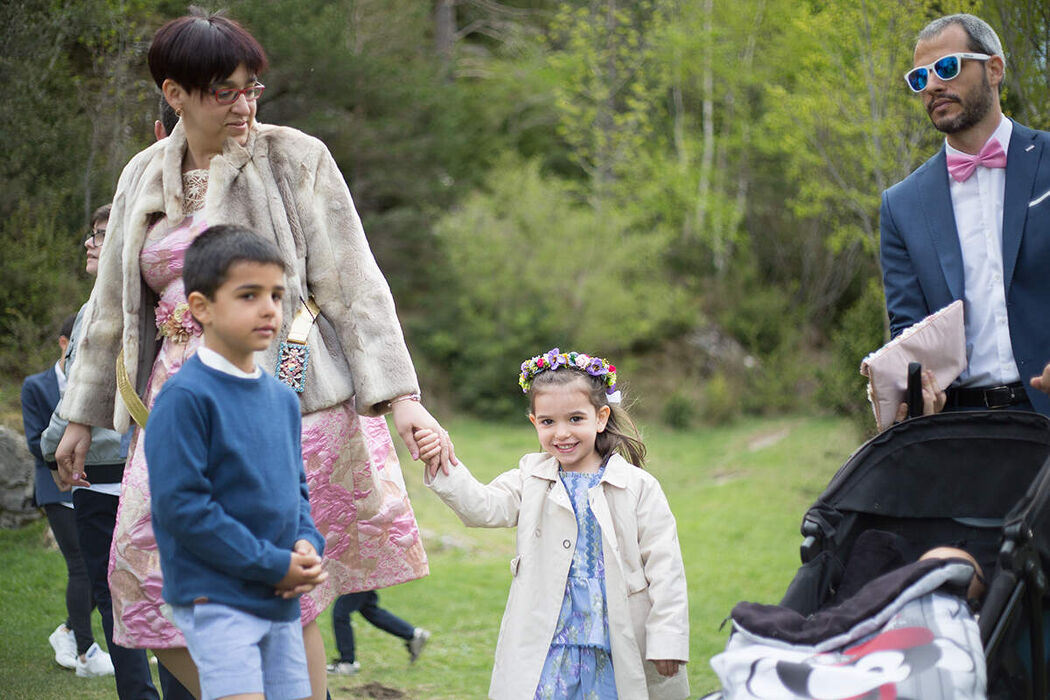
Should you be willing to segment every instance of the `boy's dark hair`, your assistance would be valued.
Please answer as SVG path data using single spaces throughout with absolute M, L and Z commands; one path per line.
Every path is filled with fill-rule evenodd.
M 77 315 L 78 314 L 72 314 L 64 319 L 59 331 L 59 336 L 69 339 L 71 336 Z
M 528 391 L 530 411 L 534 411 L 534 399 L 537 392 L 547 387 L 564 385 L 579 381 L 583 384 L 593 407 L 597 410 L 604 406 L 610 407 L 610 413 L 604 430 L 596 436 L 595 450 L 604 459 L 615 451 L 633 465 L 644 469 L 645 464 L 646 448 L 639 435 L 637 427 L 621 404 L 609 404 L 608 399 L 607 388 L 603 377 L 593 376 L 582 370 L 564 366 L 552 371 L 544 371 L 535 376 Z
M 166 136 L 170 136 L 177 124 L 179 119 L 178 115 L 168 102 L 163 94 L 160 95 L 158 107 L 160 119 Z
M 209 14 L 191 5 L 188 15 L 167 22 L 154 35 L 148 53 L 148 64 L 156 85 L 160 88 L 165 79 L 171 79 L 190 92 L 202 92 L 216 82 L 228 78 L 242 62 L 251 74 L 257 76 L 264 72 L 268 64 L 265 52 L 254 36 L 238 23 L 218 13 Z
M 213 300 L 217 289 L 226 280 L 230 266 L 237 262 L 249 262 L 278 265 L 283 271 L 287 269 L 279 250 L 274 243 L 241 226 L 233 225 L 216 225 L 208 228 L 195 239 L 186 251 L 182 276 L 186 295 L 196 291 Z

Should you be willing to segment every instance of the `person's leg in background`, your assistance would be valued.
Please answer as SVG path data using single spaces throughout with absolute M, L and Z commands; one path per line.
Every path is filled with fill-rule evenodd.
M 404 620 L 379 606 L 378 594 L 374 591 L 370 591 L 359 594 L 364 597 L 360 605 L 359 611 L 364 619 L 381 630 L 405 640 L 406 646 L 410 655 L 410 662 L 414 662 L 420 654 L 430 635 L 429 631 L 416 627 Z
M 407 641 L 411 639 L 415 630 L 414 626 L 379 606 L 378 601 L 378 595 L 374 590 L 359 594 L 365 597 L 359 609 L 362 616 L 371 624 L 384 631 Z
M 111 601 L 107 578 L 108 561 L 119 497 L 78 488 L 74 493 L 75 514 L 81 552 L 91 584 L 91 590 L 101 618 L 107 644 L 114 668 L 116 687 L 120 700 L 159 700 L 159 694 L 151 679 L 148 657 L 144 650 L 126 648 L 115 644 L 112 639 L 113 626 Z
M 365 601 L 366 593 L 351 593 L 338 596 L 332 607 L 332 621 L 334 637 L 339 654 L 339 658 L 327 666 L 328 672 L 343 675 L 353 675 L 360 669 L 356 661 L 356 656 L 353 629 L 350 617 L 352 613 L 360 608 L 361 604 Z
M 66 606 L 68 617 L 66 626 L 73 631 L 76 641 L 76 655 L 85 655 L 94 642 L 91 626 L 91 612 L 94 606 L 91 588 L 86 568 L 81 555 L 76 527 L 74 510 L 64 504 L 45 504 L 44 509 L 52 532 L 65 561 L 67 569 L 67 583 L 65 593 Z

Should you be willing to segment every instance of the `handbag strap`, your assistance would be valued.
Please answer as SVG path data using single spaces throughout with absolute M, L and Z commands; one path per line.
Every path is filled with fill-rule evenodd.
M 311 295 L 303 303 L 297 311 L 295 316 L 292 322 L 285 342 L 298 345 L 306 345 L 309 332 L 316 318 L 320 315 L 320 311 L 319 307 Z
M 124 360 L 124 351 L 122 347 L 116 359 L 116 378 L 119 395 L 134 421 L 142 428 L 146 427 L 150 411 L 141 400 L 131 383 Z

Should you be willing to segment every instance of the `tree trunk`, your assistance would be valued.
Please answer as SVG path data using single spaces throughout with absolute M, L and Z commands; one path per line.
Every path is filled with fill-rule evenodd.
M 714 120 L 713 111 L 712 25 L 713 0 L 704 0 L 704 42 L 701 86 L 703 143 L 701 155 L 695 214 L 697 233 L 703 236 L 710 202 L 711 174 L 715 152 Z
M 451 62 L 456 31 L 455 0 L 436 0 L 434 15 L 434 44 L 435 52 L 443 66 L 447 69 Z

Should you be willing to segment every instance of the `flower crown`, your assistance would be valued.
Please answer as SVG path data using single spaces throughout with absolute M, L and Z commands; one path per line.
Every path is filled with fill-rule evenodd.
M 607 387 L 606 392 L 611 403 L 618 403 L 620 395 L 616 388 L 616 368 L 608 360 L 573 351 L 562 354 L 558 348 L 554 348 L 547 352 L 533 357 L 521 363 L 521 373 L 519 379 L 519 384 L 524 394 L 528 392 L 536 375 L 544 371 L 553 371 L 563 367 L 580 370 L 591 376 L 600 377 Z

